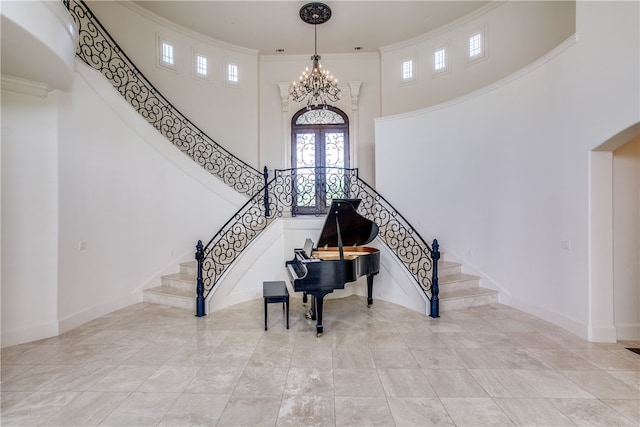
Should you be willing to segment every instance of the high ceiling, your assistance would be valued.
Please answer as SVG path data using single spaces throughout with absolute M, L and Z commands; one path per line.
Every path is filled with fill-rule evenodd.
M 168 20 L 202 34 L 235 45 L 257 50 L 263 55 L 286 54 L 311 54 L 314 48 L 314 26 L 303 22 L 299 16 L 299 10 L 307 1 L 241 1 L 195 1 L 139 0 L 136 4 Z M 380 48 L 422 35 L 449 23 L 484 6 L 489 1 L 433 1 L 425 0 L 403 1 L 354 1 L 334 0 L 324 2 L 332 9 L 332 18 L 327 22 L 317 26 L 318 54 L 331 53 L 376 52 Z

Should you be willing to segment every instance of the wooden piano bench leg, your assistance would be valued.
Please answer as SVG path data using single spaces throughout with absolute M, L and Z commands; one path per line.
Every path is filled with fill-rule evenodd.
M 289 295 L 288 290 L 284 281 L 264 281 L 263 286 L 264 312 L 265 324 L 265 332 L 268 328 L 268 303 L 283 303 L 283 312 L 286 312 L 286 328 L 289 329 Z

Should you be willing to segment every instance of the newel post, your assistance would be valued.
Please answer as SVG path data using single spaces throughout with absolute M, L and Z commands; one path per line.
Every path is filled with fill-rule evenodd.
M 439 300 L 438 293 L 439 295 L 438 274 L 438 261 L 440 257 L 439 246 L 437 239 L 433 240 L 432 248 L 433 266 L 432 273 L 431 300 L 430 313 L 430 317 L 435 318 L 439 318 Z
M 267 166 L 264 166 L 263 172 L 264 182 L 264 200 L 265 212 L 265 216 L 268 217 L 270 216 L 269 198 L 268 187 L 268 171 Z
M 197 241 L 195 257 L 197 261 L 197 290 L 196 288 L 197 296 L 196 300 L 197 306 L 197 311 L 196 316 L 201 317 L 205 316 L 204 303 L 204 287 L 202 275 L 203 264 L 204 256 L 203 245 L 201 240 Z

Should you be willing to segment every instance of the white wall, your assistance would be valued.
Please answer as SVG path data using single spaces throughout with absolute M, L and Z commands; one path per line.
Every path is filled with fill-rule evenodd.
M 208 188 L 188 173 L 176 167 L 172 157 L 186 158 L 176 147 L 169 153 L 158 151 L 152 144 L 156 138 L 162 140 L 157 144 L 168 144 L 153 128 L 142 120 L 110 87 L 99 88 L 112 105 L 92 89 L 99 82 L 76 78 L 71 93 L 61 95 L 60 116 L 60 160 L 59 318 L 75 327 L 73 319 L 93 314 L 92 309 L 114 305 L 124 305 L 141 300 L 141 288 L 160 271 L 184 257 L 192 259 L 197 239 L 207 241 L 240 205 L 219 196 L 224 193 Z M 139 127 L 152 133 L 136 134 Z M 86 250 L 80 250 L 80 242 L 86 242 Z M 129 109 L 125 115 L 127 122 L 118 113 Z M 201 169 L 192 161 L 191 168 Z
M 614 316 L 618 340 L 640 340 L 640 186 L 640 138 L 636 138 L 613 152 L 613 242 Z
M 563 45 L 558 51 L 514 77 L 464 98 L 410 114 L 379 119 L 376 124 L 376 178 L 379 191 L 427 238 L 436 237 L 446 253 L 455 255 L 484 275 L 484 285 L 501 289 L 501 301 L 542 317 L 584 337 L 589 336 L 590 320 L 589 233 L 588 153 L 611 136 L 639 121 L 639 68 L 638 4 L 631 2 L 579 2 L 576 8 L 578 43 Z M 562 250 L 562 241 L 570 247 Z
M 168 270 L 175 273 L 179 261 L 193 258 L 197 239 L 207 241 L 245 200 L 190 160 L 133 111 L 101 75 L 78 61 L 71 92 L 54 92 L 44 99 L 2 91 L 3 144 L 2 191 L 3 197 L 2 238 L 2 346 L 57 334 L 106 313 L 142 300 L 141 292 L 144 287 L 159 284 L 159 275 Z
M 57 312 L 58 236 L 58 141 L 57 94 L 52 92 L 47 98 L 20 94 L 3 90 L 1 95 L 2 127 L 1 137 L 2 165 L 1 171 L 2 189 L 2 270 L 1 285 L 2 346 L 58 334 Z
M 439 104 L 486 86 L 529 64 L 548 52 L 575 32 L 575 1 L 506 1 L 502 2 L 492 2 L 483 8 L 444 27 L 422 36 L 383 48 L 382 74 L 383 116 L 397 114 Z M 482 59 L 471 63 L 466 60 L 468 37 L 478 31 L 483 31 L 486 51 Z M 448 71 L 441 73 L 433 74 L 433 52 L 444 47 L 448 50 Z M 403 82 L 401 78 L 402 63 L 407 59 L 414 59 L 416 78 L 411 82 Z

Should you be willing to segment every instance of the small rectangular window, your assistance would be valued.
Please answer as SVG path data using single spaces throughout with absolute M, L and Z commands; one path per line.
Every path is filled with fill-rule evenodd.
M 161 59 L 163 63 L 170 65 L 174 65 L 174 49 L 173 45 L 163 40 L 162 45 L 162 55 Z
M 443 71 L 445 70 L 447 66 L 446 55 L 446 48 L 442 48 L 437 50 L 434 52 L 434 71 Z
M 239 82 L 239 68 L 237 64 L 231 63 L 227 63 L 226 81 L 228 84 L 232 84 L 237 85 Z
M 157 41 L 158 65 L 163 68 L 167 69 L 176 70 L 175 48 L 173 43 L 165 39 L 158 37 Z
M 204 53 L 193 50 L 192 57 L 192 76 L 199 80 L 209 80 L 210 68 L 209 58 Z
M 469 58 L 474 59 L 481 56 L 483 52 L 482 37 L 482 33 L 476 33 L 469 38 Z
M 208 74 L 208 57 L 197 54 L 196 57 L 195 69 L 196 73 L 197 74 L 201 76 L 207 76 Z
M 402 63 L 402 79 L 405 81 L 412 80 L 414 77 L 414 71 L 413 60 L 407 60 Z

